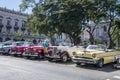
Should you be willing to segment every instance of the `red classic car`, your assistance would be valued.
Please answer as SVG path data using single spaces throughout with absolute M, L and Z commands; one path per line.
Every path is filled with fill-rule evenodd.
M 33 43 L 29 42 L 24 42 L 23 44 L 11 47 L 10 52 L 11 55 L 18 56 L 16 55 L 22 56 L 23 53 L 25 48 L 30 47 L 28 46 L 33 46 Z
M 32 46 L 25 48 L 23 55 L 24 57 L 28 58 L 32 57 L 40 59 L 44 59 L 45 55 L 44 53 L 44 49 L 42 45 L 41 44 L 37 44 L 39 45 Z M 51 48 L 50 46 L 48 49 L 48 52 Z

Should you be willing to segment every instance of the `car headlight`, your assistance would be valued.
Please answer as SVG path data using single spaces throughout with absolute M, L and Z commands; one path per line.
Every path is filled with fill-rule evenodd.
M 120 55 L 116 55 L 115 57 L 116 59 L 120 59 Z
M 24 51 L 28 49 L 29 48 L 24 48 Z
M 35 47 L 33 50 L 36 51 Z
M 95 59 L 96 55 L 95 53 L 91 55 L 93 56 L 91 57 L 94 57 Z
M 78 54 L 76 52 L 72 52 L 73 56 L 74 55 Z

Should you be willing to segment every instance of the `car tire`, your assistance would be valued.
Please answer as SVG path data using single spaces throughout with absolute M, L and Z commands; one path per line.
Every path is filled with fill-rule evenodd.
M 79 66 L 80 66 L 81 63 L 77 62 L 76 63 L 77 68 Z
M 13 54 L 14 57 L 17 57 L 17 54 Z
M 61 57 L 61 58 L 63 62 L 67 62 L 68 60 L 68 56 L 66 54 Z
M 51 62 L 54 60 L 52 58 L 48 58 L 48 61 Z
M 101 60 L 98 60 L 97 67 L 102 68 L 104 63 L 103 64 L 103 59 L 99 59 Z
M 40 60 L 44 58 L 42 53 L 39 53 L 38 58 L 39 60 L 40 58 Z

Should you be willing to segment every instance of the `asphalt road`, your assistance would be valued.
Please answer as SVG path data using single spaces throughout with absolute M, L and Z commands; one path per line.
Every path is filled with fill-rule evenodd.
M 19 58 L 8 56 L 2 56 L 0 54 L 0 80 L 120 80 L 120 70 L 117 70 L 112 67 L 112 64 L 105 65 L 104 68 L 96 68 L 95 66 L 89 65 L 80 67 L 76 67 L 76 65 L 70 62 L 66 63 L 56 62 L 49 62 L 45 60 L 44 61 L 36 60 L 28 60 L 23 58 Z

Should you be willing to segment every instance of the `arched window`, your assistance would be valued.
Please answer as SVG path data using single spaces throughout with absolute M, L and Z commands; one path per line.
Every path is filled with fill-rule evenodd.
M 104 32 L 107 32 L 107 27 L 106 26 L 102 27 L 104 28 Z
M 9 17 L 5 18 L 8 20 L 11 20 L 11 18 Z
M 18 25 L 19 20 L 17 19 L 15 19 L 15 26 L 19 26 Z
M 7 41 L 12 40 L 8 37 L 4 40 Z
M 11 23 L 11 18 L 9 17 L 7 17 L 7 25 L 10 25 Z
M 0 15 L 0 19 L 4 17 Z
M 3 16 L 0 16 L 0 24 L 2 24 Z
M 0 36 L 0 42 L 4 41 L 3 40 Z

